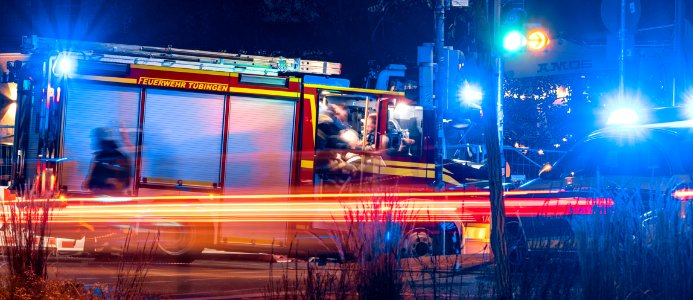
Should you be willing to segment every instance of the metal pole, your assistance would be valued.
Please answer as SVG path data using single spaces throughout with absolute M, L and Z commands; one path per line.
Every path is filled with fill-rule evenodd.
M 619 101 L 623 101 L 625 90 L 625 82 L 624 78 L 625 66 L 625 48 L 626 26 L 626 20 L 625 22 L 626 14 L 626 0 L 621 0 L 620 15 L 620 27 L 618 35 L 620 51 L 619 49 Z
M 501 48 L 497 45 L 494 45 L 492 54 L 495 60 L 494 72 L 496 72 L 495 77 L 496 81 L 494 86 L 496 92 L 495 96 L 496 106 L 497 126 L 500 152 L 500 161 L 502 173 L 501 181 L 501 185 L 504 186 L 505 173 L 506 169 L 506 165 L 504 157 L 503 131 L 504 127 L 503 93 L 503 59 L 499 49 Z M 493 34 L 494 40 L 496 43 L 501 35 L 501 12 L 502 0 L 496 0 L 494 4 L 493 21 Z
M 482 103 L 484 110 L 486 142 L 488 150 L 487 168 L 489 177 L 489 194 L 491 210 L 491 229 L 490 236 L 491 248 L 493 252 L 496 271 L 497 289 L 496 298 L 501 299 L 513 299 L 512 285 L 509 266 L 507 238 L 505 230 L 506 222 L 505 208 L 503 192 L 504 171 L 502 139 L 502 100 L 503 96 L 502 77 L 502 62 L 500 47 L 498 40 L 500 36 L 500 18 L 501 0 L 487 0 L 488 15 L 490 20 L 491 31 L 489 54 L 486 67 L 489 72 L 486 81 L 492 97 L 485 98 Z
M 684 24 L 685 4 L 685 0 L 675 0 L 674 23 L 673 52 L 674 64 L 673 63 L 674 73 L 672 85 L 672 106 L 676 106 L 677 101 L 681 92 L 685 88 L 686 80 L 686 69 L 685 71 L 686 62 L 683 49 L 684 31 Z
M 444 93 L 447 82 L 446 74 L 445 70 L 447 66 L 444 54 L 444 20 L 445 0 L 437 0 L 435 10 L 435 29 L 436 33 L 435 46 L 435 54 L 437 66 L 437 70 L 435 80 L 434 98 L 435 110 L 436 129 L 435 152 L 435 165 L 434 174 L 435 178 L 434 185 L 437 190 L 444 189 L 443 174 L 443 162 L 444 164 L 443 149 L 445 146 L 443 128 L 443 105 Z

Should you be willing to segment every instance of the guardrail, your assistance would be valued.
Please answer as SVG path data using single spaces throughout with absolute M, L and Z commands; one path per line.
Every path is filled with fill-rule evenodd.
M 521 182 L 537 178 L 542 167 L 548 163 L 553 164 L 564 155 L 567 151 L 555 150 L 551 149 L 549 150 L 533 148 L 517 148 L 510 146 L 503 146 L 505 160 L 509 164 L 511 172 L 511 180 Z M 485 145 L 477 144 L 460 144 L 456 145 L 448 146 L 448 153 L 450 158 L 454 158 L 472 161 L 479 163 L 483 162 L 486 158 L 486 149 Z
M 564 155 L 567 151 L 537 149 L 535 148 L 517 148 L 509 146 L 504 146 L 504 154 L 506 162 L 510 165 L 511 175 L 511 180 L 525 181 L 537 178 L 542 167 L 548 163 L 553 164 Z

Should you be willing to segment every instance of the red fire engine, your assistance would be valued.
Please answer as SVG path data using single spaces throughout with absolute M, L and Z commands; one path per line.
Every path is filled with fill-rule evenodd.
M 27 188 L 37 195 L 60 196 L 68 206 L 56 212 L 54 232 L 78 238 L 86 236 L 86 248 L 97 248 L 111 242 L 113 224 L 128 223 L 143 232 L 160 231 L 159 251 L 180 259 L 192 259 L 205 248 L 240 251 L 285 253 L 299 241 L 302 246 L 291 250 L 293 254 L 318 256 L 329 252 L 331 225 L 324 217 L 342 218 L 339 204 L 377 194 L 386 197 L 396 187 L 400 197 L 446 203 L 455 210 L 443 219 L 419 221 L 407 235 L 410 249 L 420 255 L 429 251 L 455 253 L 461 249 L 463 224 L 486 223 L 489 202 L 482 191 L 475 200 L 460 204 L 464 192 L 438 194 L 429 192 L 434 173 L 433 113 L 405 98 L 402 92 L 353 88 L 342 80 L 329 77 L 341 74 L 340 63 L 191 50 L 48 39 L 35 37 L 24 38 L 22 58 L 10 62 L 9 79 L 17 84 L 17 102 L 11 176 L 13 191 L 26 196 Z M 121 194 L 102 197 L 84 182 L 94 169 L 93 154 L 98 148 L 96 136 L 113 142 L 129 160 L 128 177 Z M 484 167 L 467 162 L 448 161 L 445 166 L 443 180 L 454 187 L 472 178 L 484 178 Z M 522 199 L 505 204 L 511 209 L 529 208 L 527 214 L 546 209 Z M 480 225 L 468 235 L 485 239 L 488 225 Z M 323 212 L 321 221 L 313 218 L 318 211 Z M 329 132 L 330 128 L 339 130 L 338 138 Z M 141 222 L 147 214 L 156 221 Z

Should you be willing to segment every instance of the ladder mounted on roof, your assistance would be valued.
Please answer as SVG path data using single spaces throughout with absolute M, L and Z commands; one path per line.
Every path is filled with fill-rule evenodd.
M 201 70 L 229 72 L 262 75 L 278 75 L 282 73 L 291 73 L 329 75 L 341 75 L 341 63 L 291 58 L 248 55 L 219 52 L 179 49 L 170 47 L 155 47 L 108 43 L 90 42 L 48 38 L 33 36 L 23 36 L 21 50 L 25 53 L 63 53 L 82 60 L 168 67 Z

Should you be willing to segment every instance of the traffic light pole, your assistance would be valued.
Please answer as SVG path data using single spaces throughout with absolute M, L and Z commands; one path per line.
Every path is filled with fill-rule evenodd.
M 445 0 L 437 0 L 434 13 L 435 19 L 435 31 L 436 35 L 434 48 L 437 67 L 434 89 L 434 98 L 436 127 L 435 138 L 435 152 L 434 187 L 438 190 L 444 189 L 443 170 L 445 145 L 443 127 L 443 109 L 446 92 L 446 88 L 448 80 L 446 71 L 447 65 L 446 59 L 444 54 L 444 42 Z
M 491 213 L 491 233 L 490 238 L 491 246 L 494 256 L 496 281 L 498 285 L 497 295 L 499 299 L 512 299 L 512 287 L 509 266 L 505 208 L 503 195 L 504 169 L 502 133 L 503 123 L 503 111 L 502 107 L 503 91 L 503 76 L 502 69 L 503 65 L 500 40 L 501 34 L 501 0 L 487 0 L 487 17 L 490 28 L 489 47 L 485 62 L 487 71 L 486 82 L 487 89 L 492 97 L 484 97 L 482 104 L 485 121 L 485 136 L 487 151 L 487 167 L 489 178 L 489 185 Z

